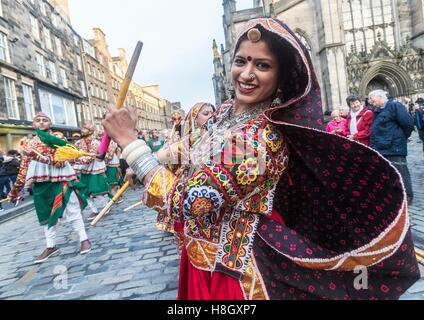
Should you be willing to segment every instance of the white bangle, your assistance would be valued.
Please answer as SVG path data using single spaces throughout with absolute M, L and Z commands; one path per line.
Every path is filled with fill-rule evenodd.
M 133 152 L 136 149 L 140 147 L 146 146 L 146 143 L 142 140 L 135 140 L 127 146 L 125 148 L 122 152 L 122 156 L 125 160 L 129 155 L 129 154 Z
M 151 149 L 146 145 L 139 147 L 131 152 L 127 157 L 126 160 L 129 166 L 131 166 L 135 161 L 144 156 L 147 154 L 151 153 Z

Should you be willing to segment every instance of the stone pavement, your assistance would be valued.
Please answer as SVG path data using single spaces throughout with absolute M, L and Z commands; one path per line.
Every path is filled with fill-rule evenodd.
M 419 249 L 424 250 L 424 162 L 423 145 L 420 141 L 416 132 L 414 132 L 412 136 L 412 140 L 408 145 L 409 150 L 408 165 L 411 173 L 414 195 L 414 199 L 412 205 L 410 205 L 409 210 L 410 218 L 415 245 Z M 420 263 L 421 276 L 421 280 L 417 282 L 414 286 L 409 289 L 402 299 L 407 300 L 424 300 L 424 266 Z
M 124 203 L 117 207 L 94 228 L 87 225 L 88 234 L 93 243 L 93 251 L 86 256 L 79 256 L 79 240 L 68 224 L 59 225 L 57 232 L 58 245 L 62 253 L 39 266 L 33 266 L 33 260 L 45 247 L 43 229 L 38 225 L 34 211 L 0 225 L 0 299 L 22 299 L 45 300 L 70 299 L 101 299 L 111 300 L 124 299 L 169 300 L 175 299 L 177 291 L 179 259 L 173 242 L 173 238 L 170 234 L 156 230 L 154 224 L 156 215 L 154 211 L 144 207 L 133 210 L 128 213 L 122 213 L 123 209 L 138 201 L 139 191 L 128 191 Z M 422 145 L 418 143 L 418 136 L 414 134 L 410 147 L 409 165 L 412 173 L 415 195 L 414 203 L 410 208 L 412 229 L 417 247 L 424 249 L 424 160 Z M 424 266 L 420 265 L 423 278 L 407 291 L 402 299 L 424 300 Z M 86 211 L 85 218 L 90 213 Z
M 177 293 L 179 260 L 171 234 L 156 230 L 154 226 L 156 216 L 155 212 L 147 208 L 135 210 L 123 214 L 122 210 L 134 203 L 138 202 L 139 191 L 131 191 L 125 196 L 124 203 L 117 207 L 94 228 L 86 224 L 88 234 L 93 244 L 93 250 L 86 256 L 79 255 L 79 241 L 71 226 L 66 224 L 59 225 L 57 231 L 57 243 L 61 250 L 60 255 L 52 258 L 38 267 L 33 264 L 34 257 L 41 253 L 45 247 L 43 228 L 38 225 L 34 211 L 0 225 L 0 299 L 58 300 L 67 299 L 125 299 L 170 300 L 175 299 Z M 90 214 L 86 209 L 85 218 Z

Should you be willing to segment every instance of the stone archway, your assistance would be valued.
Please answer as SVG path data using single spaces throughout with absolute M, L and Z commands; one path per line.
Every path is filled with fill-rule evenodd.
M 378 75 L 372 79 L 368 84 L 365 92 L 370 92 L 379 89 L 383 90 L 387 92 L 393 97 L 395 93 L 394 91 L 395 84 L 388 79 L 381 75 Z
M 407 72 L 399 66 L 391 62 L 383 61 L 385 62 L 380 62 L 371 67 L 364 75 L 359 88 L 359 93 L 362 97 L 366 97 L 370 91 L 377 89 L 382 89 L 388 92 L 393 98 L 409 96 L 412 92 L 413 88 L 413 83 Z

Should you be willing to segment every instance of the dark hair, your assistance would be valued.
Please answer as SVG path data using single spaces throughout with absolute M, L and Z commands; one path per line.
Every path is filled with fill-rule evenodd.
M 16 150 L 9 150 L 7 154 L 9 156 L 15 156 L 19 155 L 19 152 Z
M 289 76 L 286 71 L 287 70 L 286 66 L 290 66 L 295 65 L 295 61 L 293 52 L 294 50 L 290 44 L 279 36 L 263 28 L 261 25 L 256 26 L 260 31 L 262 35 L 261 40 L 265 42 L 270 50 L 276 57 L 279 63 L 279 79 L 278 83 L 280 88 L 284 90 L 285 84 Z M 233 59 L 237 53 L 242 42 L 249 40 L 246 32 L 239 40 L 235 48 L 234 55 Z M 286 99 L 290 97 L 285 96 Z
M 361 101 L 361 100 L 358 96 L 352 95 L 350 96 L 346 99 L 346 101 L 348 106 L 350 107 L 350 104 L 353 102 L 357 101 Z

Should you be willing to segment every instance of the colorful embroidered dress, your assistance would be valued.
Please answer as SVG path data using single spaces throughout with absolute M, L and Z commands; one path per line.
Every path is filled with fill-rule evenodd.
M 287 26 L 274 19 L 257 19 L 248 23 L 242 33 L 246 34 L 252 27 L 260 27 L 278 36 L 285 45 L 284 56 L 287 66 L 283 102 L 279 105 L 265 108 L 261 115 L 247 114 L 241 117 L 233 116 L 233 101 L 226 103 L 217 111 L 216 122 L 208 136 L 203 138 L 193 150 L 193 164 L 186 178 L 178 178 L 166 169 L 160 168 L 146 185 L 145 200 L 148 206 L 165 211 L 169 223 L 183 227 L 184 248 L 181 260 L 179 298 L 184 299 L 397 299 L 420 277 L 410 230 L 405 192 L 399 174 L 390 163 L 373 150 L 350 140 L 324 132 L 320 91 L 307 50 Z M 354 288 L 359 268 L 368 272 L 368 289 Z
M 75 171 L 80 175 L 80 180 L 85 186 L 85 192 L 87 196 L 92 196 L 105 194 L 109 194 L 109 186 L 107 182 L 106 173 L 106 166 L 104 161 L 99 161 L 93 158 L 89 157 L 82 157 L 75 162 L 74 167 Z M 96 154 L 99 146 L 99 142 L 91 137 L 83 139 L 76 142 L 75 146 L 79 149 L 89 153 Z
M 201 102 L 194 105 L 185 118 L 183 129 L 183 135 L 179 141 L 169 146 L 164 146 L 169 149 L 170 158 L 163 163 L 174 175 L 181 178 L 186 176 L 188 169 L 190 166 L 190 150 L 192 150 L 193 146 L 199 142 L 202 134 L 206 132 L 202 128 L 198 128 L 196 122 L 198 116 L 203 107 L 207 106 L 215 110 L 215 107 L 208 103 Z M 165 210 L 157 209 L 159 213 L 157 219 L 156 227 L 161 230 L 169 232 L 177 232 L 177 241 L 179 244 L 182 240 L 178 238 L 178 234 L 183 230 L 175 230 L 174 221 L 169 218 Z M 176 247 L 180 247 L 178 243 Z
M 83 194 L 80 190 L 83 186 L 78 181 L 77 176 L 74 170 L 68 162 L 58 166 L 54 159 L 55 150 L 42 143 L 36 135 L 29 139 L 24 148 L 25 152 L 30 155 L 24 155 L 20 167 L 17 179 L 11 194 L 13 197 L 17 197 L 22 188 L 27 187 L 32 187 L 34 203 L 38 219 L 41 225 L 54 226 L 62 217 L 72 192 L 75 192 L 79 199 L 83 209 L 86 205 L 86 200 Z
M 118 145 L 113 141 L 111 141 L 105 158 L 106 168 L 106 172 L 107 180 L 108 184 L 112 187 L 118 186 L 120 183 L 121 179 L 121 175 L 119 158 L 117 154 L 118 150 Z

